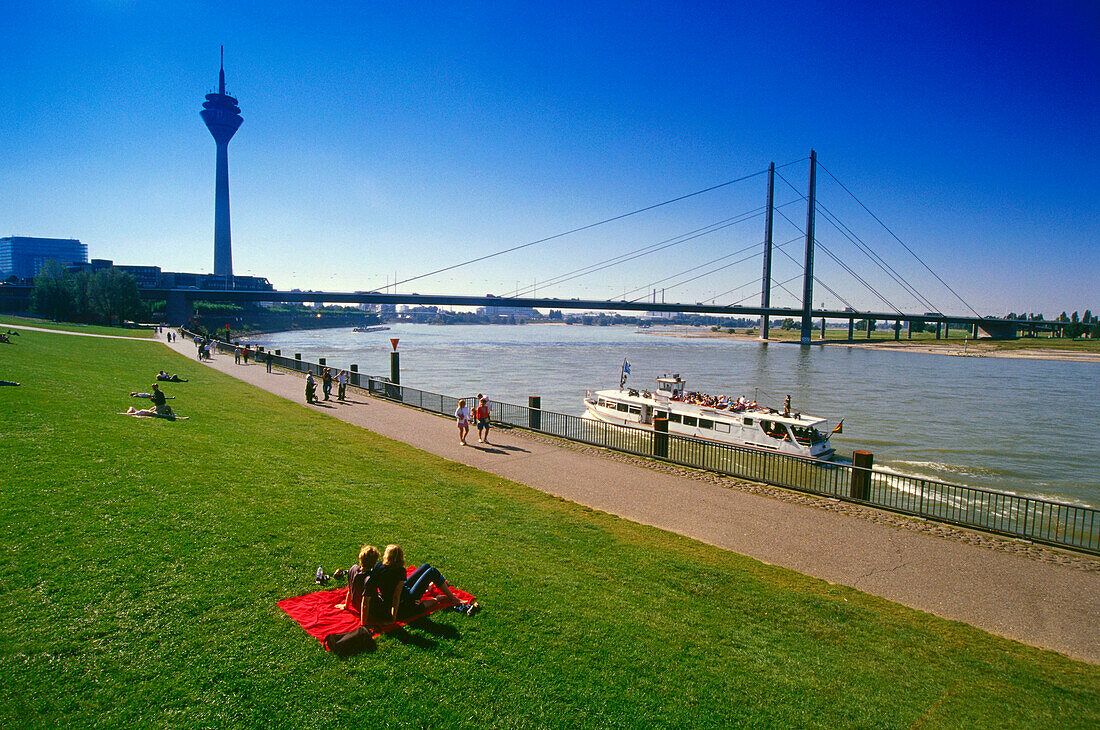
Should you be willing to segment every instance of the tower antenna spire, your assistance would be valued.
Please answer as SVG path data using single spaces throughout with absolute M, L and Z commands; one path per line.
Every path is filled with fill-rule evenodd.
M 219 93 L 223 95 L 225 94 L 224 58 L 224 44 L 220 48 L 220 61 L 219 84 Z

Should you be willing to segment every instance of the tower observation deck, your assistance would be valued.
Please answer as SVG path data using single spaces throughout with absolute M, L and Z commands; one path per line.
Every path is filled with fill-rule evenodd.
M 214 249 L 214 275 L 226 278 L 227 286 L 231 288 L 233 279 L 229 190 L 228 144 L 243 121 L 237 99 L 225 93 L 224 55 L 222 51 L 218 92 L 207 94 L 200 116 L 216 142 L 216 171 Z

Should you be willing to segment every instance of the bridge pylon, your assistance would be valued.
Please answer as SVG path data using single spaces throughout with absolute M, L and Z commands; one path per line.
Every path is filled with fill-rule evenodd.
M 801 333 L 800 342 L 804 345 L 810 344 L 813 332 L 812 311 L 814 242 L 816 175 L 816 152 L 811 149 L 810 156 L 809 184 L 807 210 L 806 243 L 804 271 L 803 302 L 801 322 Z

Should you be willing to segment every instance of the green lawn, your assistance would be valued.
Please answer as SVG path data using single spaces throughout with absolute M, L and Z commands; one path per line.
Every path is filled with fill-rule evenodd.
M 1100 722 L 1100 669 L 680 537 L 581 507 L 396 443 L 248 387 L 155 344 L 27 332 L 3 353 L 3 376 L 24 385 L 0 390 L 0 726 L 306 727 L 661 727 L 1096 727 Z M 426 626 L 381 639 L 375 652 L 339 661 L 277 609 L 276 600 L 312 591 L 314 570 L 349 564 L 362 542 L 402 542 L 411 561 L 429 560 L 486 606 L 473 620 L 445 611 Z M 164 386 L 175 408 L 191 420 L 173 422 L 117 416 L 162 367 L 192 381 Z
M 54 322 L 49 320 L 0 314 L 0 331 L 7 331 L 9 325 L 20 325 L 46 329 L 80 332 L 90 334 L 97 334 L 114 335 L 126 337 L 147 338 L 155 337 L 156 333 L 152 327 L 142 326 L 123 327 L 113 326 L 91 325 L 63 322 Z

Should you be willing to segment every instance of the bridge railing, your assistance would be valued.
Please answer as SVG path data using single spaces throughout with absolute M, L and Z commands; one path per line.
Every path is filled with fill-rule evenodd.
M 1100 553 L 1100 510 L 859 467 L 849 464 L 826 462 L 671 434 L 655 434 L 653 430 L 602 423 L 581 417 L 514 404 L 493 401 L 492 420 L 495 424 L 522 428 L 573 441 L 794 490 L 859 503 L 934 520 L 1093 553 Z M 444 416 L 453 416 L 459 398 L 399 385 L 380 377 L 362 376 L 363 386 L 373 395 Z M 862 476 L 870 487 L 863 493 L 854 488 Z M 473 403 L 473 397 L 466 396 L 467 403 Z

